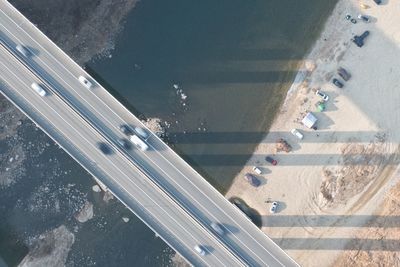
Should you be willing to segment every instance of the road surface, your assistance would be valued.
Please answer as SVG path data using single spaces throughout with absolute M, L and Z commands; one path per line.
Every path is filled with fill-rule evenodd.
M 295 262 L 288 256 L 218 192 L 201 176 L 155 135 L 151 135 L 148 140 L 149 150 L 144 152 L 137 149 L 126 150 L 117 145 L 117 140 L 126 137 L 119 129 L 119 125 L 126 125 L 144 127 L 141 122 L 25 18 L 4 0 L 0 0 L 0 36 L 9 49 L 2 48 L 1 57 L 2 67 L 1 78 L 7 85 L 2 88 L 4 94 L 8 97 L 82 165 L 111 189 L 115 194 L 172 247 L 194 265 L 225 266 L 247 265 L 252 266 L 296 266 Z M 42 98 L 29 87 L 32 81 L 46 85 L 51 95 Z M 105 156 L 96 147 L 97 142 L 107 143 L 114 151 L 113 155 Z M 31 57 L 25 58 L 13 50 L 17 44 L 23 44 L 31 53 Z M 137 209 L 146 214 L 153 209 L 156 204 L 165 203 L 169 209 L 167 213 L 157 208 L 150 216 L 144 217 Z M 209 226 L 212 222 L 218 222 L 224 227 L 225 235 L 219 235 Z M 76 78 L 81 75 L 87 77 L 93 84 L 93 89 L 87 89 Z M 203 245 L 208 252 L 205 257 L 195 253 L 193 248 L 196 243 Z M 185 224 L 184 228 L 176 227 L 176 223 Z M 136 200 L 145 196 L 149 198 Z M 150 201 L 154 204 L 144 205 Z M 125 175 L 117 174 L 124 171 Z

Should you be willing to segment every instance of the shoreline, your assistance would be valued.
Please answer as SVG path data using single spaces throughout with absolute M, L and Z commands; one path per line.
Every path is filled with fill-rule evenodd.
M 396 92 L 395 88 L 399 81 L 395 74 L 400 68 L 400 64 L 390 59 L 399 57 L 400 33 L 394 25 L 400 20 L 394 16 L 400 10 L 390 1 L 379 6 L 372 1 L 362 1 L 371 8 L 361 9 L 357 0 L 348 1 L 340 0 L 325 23 L 322 31 L 307 55 L 303 59 L 298 72 L 267 134 L 256 148 L 252 156 L 233 181 L 225 196 L 226 198 L 239 197 L 261 214 L 263 221 L 263 231 L 300 264 L 306 266 L 319 266 L 320 262 L 325 262 L 325 266 L 331 266 L 339 257 L 344 263 L 343 254 L 355 249 L 350 246 L 357 243 L 354 239 L 358 230 L 373 218 L 372 214 L 379 213 L 378 204 L 384 203 L 386 193 L 399 182 L 397 164 L 400 139 L 400 131 L 395 128 L 398 123 L 396 115 Z M 242 177 L 247 172 L 253 173 L 252 166 L 261 166 L 263 173 L 258 176 L 262 185 L 258 188 L 252 188 Z M 332 78 L 340 78 L 336 73 L 337 67 L 343 67 L 351 73 L 352 77 L 348 82 L 344 82 L 344 89 L 337 89 L 331 82 Z M 318 113 L 315 104 L 319 99 L 313 91 L 320 88 L 330 96 L 326 111 Z M 312 131 L 301 125 L 301 119 L 310 110 L 318 119 L 318 131 Z M 349 40 L 353 35 L 359 34 L 368 29 L 372 33 L 362 48 L 357 47 Z M 292 146 L 294 151 L 287 153 L 274 151 L 276 138 L 285 138 Z M 352 24 L 344 18 L 347 13 L 355 16 L 361 12 L 371 17 L 371 22 Z M 263 158 L 269 154 L 279 161 L 277 166 L 268 165 Z M 277 214 L 269 214 L 270 201 L 278 201 L 279 206 Z M 298 128 L 304 135 L 304 139 L 300 141 L 289 132 L 293 128 Z M 385 67 L 375 67 L 376 60 L 383 62 Z M 379 257 L 379 251 L 371 251 L 372 256 Z M 349 261 L 357 255 L 346 254 Z M 353 227 L 340 227 L 340 225 L 350 225 Z M 389 265 L 395 263 L 388 261 Z

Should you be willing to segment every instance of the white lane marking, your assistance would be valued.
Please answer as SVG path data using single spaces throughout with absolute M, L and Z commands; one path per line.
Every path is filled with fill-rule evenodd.
M 170 218 L 178 225 L 195 240 L 199 244 L 201 244 L 198 239 L 194 237 L 191 233 L 174 219 L 174 217 L 169 214 L 163 207 L 159 205 L 142 189 L 135 183 L 119 168 L 115 165 L 112 161 L 108 160 L 117 170 L 127 178 L 127 180 L 133 182 L 133 184 L 149 198 L 152 202 L 156 204 L 156 206 L 163 210 L 166 215 Z M 96 150 L 98 149 L 83 136 L 67 121 L 55 110 L 41 97 L 40 100 L 50 109 L 56 114 L 67 124 L 84 140 L 91 146 Z M 6 66 L 0 61 L 0 64 L 8 70 L 18 81 L 26 86 L 26 84 L 18 77 Z M 59 131 L 63 132 L 61 129 L 56 127 L 46 115 L 36 108 L 37 112 L 41 114 L 45 118 L 52 124 L 54 128 L 59 130 Z M 26 98 L 20 93 L 16 90 L 15 90 L 26 102 L 35 107 L 35 105 Z M 140 203 L 130 192 L 123 187 L 123 190 L 137 202 Z M 118 185 L 118 183 L 109 173 L 100 167 L 98 169 L 102 169 L 104 173 L 108 174 Z M 223 266 L 224 264 L 217 258 L 219 257 L 214 256 Z M 212 253 L 205 248 L 208 252 L 208 254 L 213 255 Z M 108 159 L 106 156 L 100 153 L 104 158 Z M 205 263 L 207 263 L 200 257 L 198 257 Z M 183 240 L 178 238 L 184 245 Z M 156 217 L 153 213 L 152 216 Z M 65 136 L 67 134 L 63 133 Z M 52 96 L 46 97 L 48 98 Z M 199 228 L 199 226 L 195 225 Z M 166 226 L 165 224 L 162 225 Z M 97 134 L 97 132 L 94 133 Z
M 222 209 L 201 190 L 184 174 L 158 151 L 155 150 L 161 157 L 180 173 L 199 191 L 199 193 L 203 195 L 212 203 L 223 213 L 235 223 L 235 225 L 242 229 L 242 231 L 247 233 L 250 238 L 252 239 L 278 262 L 284 266 L 278 259 L 265 248 L 250 234 L 243 228 L 241 228 L 239 224 L 237 224 L 235 220 Z M 37 44 L 56 62 L 69 73 L 72 77 L 77 78 L 71 72 L 39 43 L 28 33 L 18 25 L 15 21 L 2 11 L 8 18 Z M 74 89 L 61 77 L 51 68 L 44 62 L 39 58 L 40 61 L 45 65 L 54 73 L 78 95 L 84 101 L 97 113 L 110 123 L 113 127 L 117 129 L 117 127 L 108 120 L 100 113 L 90 104 Z M 65 55 L 65 57 L 79 68 L 81 67 L 74 61 L 62 50 L 55 44 L 35 26 L 33 25 L 38 31 L 41 34 L 46 38 L 60 51 Z M 90 92 L 102 103 L 123 122 L 126 123 L 124 119 L 123 119 L 117 114 L 105 103 L 96 95 L 91 90 Z M 236 239 L 246 247 L 263 262 L 265 263 L 259 256 L 248 247 L 235 235 L 231 232 L 230 232 Z M 272 244 L 279 248 L 280 252 L 283 250 L 278 246 L 271 240 L 270 240 Z M 176 184 L 178 184 L 171 177 L 167 174 L 168 177 Z M 3 26 L 9 33 L 19 40 L 17 37 L 10 32 Z M 216 190 L 219 196 L 220 194 L 213 186 L 208 186 Z M 124 108 L 126 109 L 119 101 L 115 101 L 118 103 Z M 194 170 L 197 175 L 204 179 L 203 177 Z M 209 211 L 205 207 L 201 205 L 204 210 Z M 136 121 L 137 120 L 143 125 L 140 120 L 135 117 Z M 156 138 L 161 142 L 163 142 L 161 139 Z M 222 201 L 227 201 L 224 197 Z M 193 168 L 189 165 L 188 165 L 191 170 Z M 285 252 L 283 253 L 290 258 Z M 146 154 L 146 158 L 150 159 Z M 211 217 L 215 219 L 215 215 Z M 189 195 L 191 199 L 192 198 L 190 193 Z M 157 164 L 156 166 L 161 169 Z M 210 214 L 208 211 L 206 214 Z M 102 86 L 97 83 L 100 87 Z M 188 163 L 183 160 L 183 162 Z M 103 89 L 107 92 L 107 90 Z M 170 149 L 169 147 L 165 145 L 167 147 Z
M 39 57 L 39 61 L 41 62 L 65 83 L 69 87 L 85 102 L 98 114 L 114 128 L 117 129 L 117 127 L 113 124 L 99 112 L 68 83 L 43 61 Z M 159 152 L 155 150 L 161 157 L 179 172 L 187 180 L 203 195 L 221 211 L 229 218 L 234 221 L 232 217 L 230 216 L 205 194 L 194 184 L 193 184 L 189 178 L 180 171 L 168 160 Z M 24 29 L 19 28 L 24 32 L 36 43 L 45 51 L 63 68 L 73 77 L 76 78 L 75 76 L 51 54 L 27 33 Z M 258 258 L 265 264 L 266 264 L 262 258 L 245 244 L 235 235 L 227 228 L 227 232 L 228 232 L 254 255 Z M 94 96 L 119 118 L 122 122 L 127 123 L 117 114 L 105 103 L 96 95 L 90 91 Z M 218 219 L 213 215 L 200 203 L 193 198 L 191 194 L 188 194 L 189 198 L 193 200 L 199 204 L 207 214 L 215 219 Z M 247 231 L 242 229 L 244 233 L 245 232 L 257 243 L 270 255 L 277 261 L 283 265 L 280 261 L 276 258 L 265 248 L 254 239 Z M 182 188 L 169 174 L 164 171 L 153 161 L 146 155 L 147 160 L 148 159 L 152 162 L 172 180 L 174 184 L 175 184 Z M 3 26 L 8 32 L 21 42 L 19 39 L 6 28 Z M 236 252 L 238 251 L 233 248 L 228 247 Z M 18 25 L 11 19 L 14 24 Z M 236 225 L 240 227 L 240 225 L 235 223 Z M 72 62 L 76 64 L 73 60 Z M 155 147 L 151 146 L 153 149 Z M 185 190 L 186 194 L 188 192 Z M 140 166 L 143 167 L 143 165 Z M 226 201 L 226 199 L 223 200 Z

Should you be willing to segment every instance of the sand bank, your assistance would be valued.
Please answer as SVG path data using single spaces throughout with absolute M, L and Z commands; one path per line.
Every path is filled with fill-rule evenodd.
M 384 252 L 380 251 L 384 246 L 374 239 L 364 239 L 372 246 L 357 246 L 360 241 L 358 233 L 379 211 L 387 193 L 400 180 L 398 172 L 400 133 L 400 59 L 400 7 L 396 1 L 386 0 L 379 7 L 371 0 L 361 1 L 371 8 L 361 9 L 358 1 L 341 0 L 334 9 L 319 39 L 305 60 L 301 71 L 307 73 L 303 83 L 296 82 L 290 91 L 268 134 L 256 149 L 254 154 L 236 178 L 226 196 L 237 196 L 243 199 L 263 216 L 263 231 L 271 237 L 297 261 L 304 266 L 332 266 L 343 251 L 358 251 L 368 250 L 372 253 L 395 253 L 394 251 Z M 263 184 L 258 188 L 253 188 L 242 178 L 255 165 L 260 166 L 264 173 L 258 176 Z M 340 89 L 331 84 L 332 78 L 340 78 L 336 73 L 337 67 L 344 67 L 353 77 Z M 318 130 L 314 131 L 302 126 L 301 119 L 310 110 L 318 119 Z M 329 96 L 325 112 L 317 112 L 316 103 L 321 100 L 314 92 L 319 88 Z M 275 141 L 279 138 L 285 138 L 293 147 L 292 153 L 276 152 Z M 371 33 L 365 40 L 365 44 L 361 49 L 349 40 L 354 36 L 362 34 L 367 29 Z M 344 18 L 348 14 L 355 18 L 360 12 L 371 17 L 371 23 L 365 23 L 359 20 L 355 25 Z M 269 201 L 279 201 L 279 206 L 277 214 L 269 214 Z M 299 140 L 289 132 L 293 128 L 298 128 L 304 135 L 304 140 Z M 277 166 L 269 165 L 264 159 L 266 155 L 272 155 L 279 162 Z M 396 262 L 385 262 L 392 266 Z M 384 223 L 375 227 L 385 227 Z M 395 255 L 386 259 L 396 259 Z

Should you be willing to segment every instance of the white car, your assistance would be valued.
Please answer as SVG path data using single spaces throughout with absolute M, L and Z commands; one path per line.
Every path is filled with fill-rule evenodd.
M 79 75 L 78 79 L 81 83 L 83 85 L 87 88 L 90 89 L 92 87 L 92 83 L 85 78 L 86 77 L 80 76 Z
M 254 172 L 260 175 L 262 174 L 262 172 L 260 168 L 256 166 L 254 166 L 253 169 Z
M 134 135 L 131 135 L 130 139 L 133 144 L 141 150 L 144 151 L 148 150 L 149 147 L 148 146 L 145 142 L 136 135 L 132 134 Z
M 196 252 L 202 256 L 205 256 L 206 255 L 206 251 L 201 247 L 203 246 L 198 245 L 197 244 L 194 248 Z
M 326 103 L 329 99 L 329 96 L 319 90 L 317 90 L 316 93 L 317 96 L 320 96 Z
M 35 90 L 39 95 L 43 97 L 46 96 L 47 92 L 41 87 L 43 86 L 41 86 L 35 82 L 34 81 L 31 85 L 31 88 Z
M 218 233 L 220 235 L 224 235 L 224 231 L 221 226 L 220 224 L 213 222 L 210 224 L 214 231 Z
M 24 57 L 29 57 L 30 54 L 28 50 L 23 46 L 19 44 L 16 46 L 16 50 L 21 53 Z
M 296 129 L 292 129 L 291 132 L 291 133 L 299 139 L 302 140 L 304 136 L 303 135 L 300 131 Z
M 270 213 L 276 213 L 277 208 L 278 206 L 278 202 L 274 201 L 271 206 L 270 209 Z

